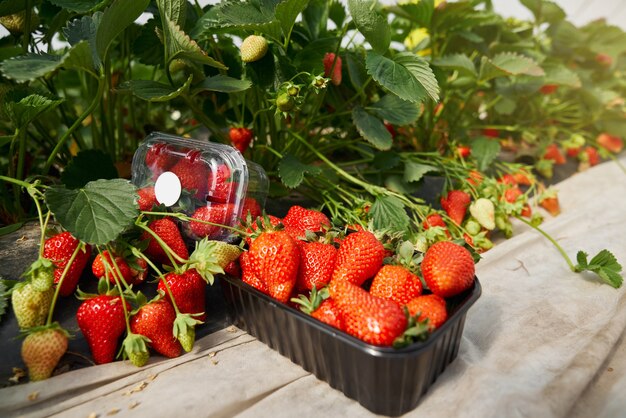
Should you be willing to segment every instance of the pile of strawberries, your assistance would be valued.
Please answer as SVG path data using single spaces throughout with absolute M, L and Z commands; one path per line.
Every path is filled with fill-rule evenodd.
M 321 212 L 293 206 L 282 220 L 273 216 L 257 218 L 249 227 L 248 249 L 240 257 L 242 281 L 281 302 L 300 304 L 304 312 L 367 343 L 379 346 L 401 345 L 406 335 L 423 338 L 447 320 L 446 299 L 466 291 L 473 285 L 475 273 L 474 261 L 469 250 L 449 241 L 438 242 L 427 250 L 421 262 L 402 265 L 394 251 L 386 248 L 375 234 L 358 226 L 347 227 L 340 231 L 332 227 L 329 219 Z M 421 332 L 407 331 L 411 327 L 419 327 Z

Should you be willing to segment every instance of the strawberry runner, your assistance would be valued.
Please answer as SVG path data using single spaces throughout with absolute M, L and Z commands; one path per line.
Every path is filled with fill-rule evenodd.
M 527 416 L 619 416 L 626 406 L 623 394 L 626 389 L 626 379 L 621 371 L 626 369 L 626 343 L 621 336 L 626 328 L 626 288 L 613 289 L 594 280 L 583 280 L 564 265 L 555 249 L 538 234 L 520 223 L 515 223 L 515 238 L 497 244 L 475 268 L 483 288 L 483 295 L 468 314 L 458 357 L 439 378 L 409 417 L 488 416 L 509 416 L 513 408 Z M 104 416 L 115 409 L 128 416 L 176 415 L 184 404 L 188 415 L 292 416 L 296 407 L 300 417 L 330 416 L 361 417 L 373 416 L 368 411 L 255 339 L 236 329 L 226 329 L 200 339 L 192 352 L 178 358 L 153 362 L 141 369 L 121 362 L 65 373 L 46 382 L 26 384 L 0 389 L 0 416 L 30 415 Z M 562 212 L 557 218 L 547 216 L 543 228 L 555 236 L 570 253 L 579 248 L 598 249 L 610 246 L 618 259 L 626 258 L 626 248 L 622 245 L 626 215 L 626 176 L 612 163 L 600 165 L 557 185 Z M 176 385 L 176 399 L 172 399 L 172 385 Z M 602 213 L 601 217 L 589 217 L 589 213 Z

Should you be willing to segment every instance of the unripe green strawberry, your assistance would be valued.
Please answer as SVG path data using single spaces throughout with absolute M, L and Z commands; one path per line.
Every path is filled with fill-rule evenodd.
M 481 227 L 479 223 L 473 220 L 468 220 L 465 226 L 466 231 L 471 235 L 475 235 L 479 233 L 480 233 Z
M 31 265 L 31 283 L 33 288 L 38 291 L 43 292 L 48 291 L 52 287 L 54 280 L 54 267 L 53 263 L 49 260 L 44 258 L 40 258 Z
M 43 292 L 35 290 L 31 283 L 27 282 L 16 285 L 12 293 L 12 305 L 19 327 L 24 329 L 43 325 L 46 320 L 54 292 L 52 287 Z
M 68 337 L 66 332 L 57 325 L 53 325 L 36 331 L 28 335 L 23 342 L 21 352 L 22 358 L 28 369 L 29 375 L 31 381 L 45 380 L 51 376 L 59 361 L 67 350 L 68 344 Z
M 295 101 L 293 97 L 292 97 L 287 93 L 282 93 L 277 97 L 276 101 L 276 105 L 278 109 L 282 112 L 288 112 L 294 109 L 295 105 Z
M 475 218 L 478 223 L 488 230 L 492 230 L 495 229 L 495 208 L 493 203 L 491 200 L 484 198 L 480 198 L 470 205 L 470 211 L 471 215 Z
M 257 61 L 264 57 L 268 50 L 268 42 L 264 37 L 256 35 L 251 35 L 244 39 L 241 45 L 240 49 L 242 61 L 247 63 Z

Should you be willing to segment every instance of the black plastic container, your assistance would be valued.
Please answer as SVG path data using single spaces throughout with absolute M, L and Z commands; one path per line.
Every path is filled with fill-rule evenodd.
M 398 416 L 415 408 L 421 397 L 445 369 L 457 356 L 467 311 L 482 293 L 480 284 L 477 279 L 472 288 L 462 294 L 448 300 L 449 319 L 423 343 L 416 343 L 402 349 L 372 346 L 321 322 L 289 306 L 280 303 L 239 280 L 225 277 L 222 286 L 229 315 L 235 324 L 330 385 L 356 401 L 374 413 L 392 416 Z

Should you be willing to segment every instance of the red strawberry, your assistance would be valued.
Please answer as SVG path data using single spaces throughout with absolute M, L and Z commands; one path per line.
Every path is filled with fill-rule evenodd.
M 442 297 L 435 294 L 431 294 L 427 295 L 422 295 L 413 299 L 406 305 L 411 316 L 415 316 L 419 313 L 418 321 L 423 321 L 428 319 L 429 323 L 429 328 L 432 330 L 439 328 L 447 319 L 446 301 Z
M 126 330 L 126 323 L 124 310 L 122 305 L 123 299 L 118 296 L 100 295 L 95 297 L 85 300 L 78 309 L 76 316 L 78 325 L 86 339 L 89 346 L 95 363 L 100 364 L 109 363 L 113 361 L 117 352 L 118 340 Z M 126 303 L 127 309 L 130 310 L 130 306 Z
M 335 270 L 333 273 L 332 280 L 346 280 L 359 286 L 366 280 L 374 276 L 382 266 L 385 255 L 385 249 L 373 233 L 366 231 L 360 231 L 348 235 L 341 244 L 337 253 L 337 258 Z
M 21 353 L 22 358 L 28 369 L 30 380 L 33 381 L 45 380 L 51 376 L 59 361 L 67 350 L 68 344 L 68 338 L 67 333 L 57 325 L 53 325 L 29 334 L 24 340 L 22 344 Z
M 176 312 L 170 303 L 165 298 L 157 301 L 149 303 L 141 307 L 137 313 L 130 319 L 130 326 L 133 333 L 142 335 L 151 340 L 150 344 L 153 349 L 164 356 L 172 358 L 180 355 L 182 351 L 181 345 L 175 337 L 173 333 L 173 325 L 176 318 Z
M 601 133 L 596 140 L 599 146 L 613 153 L 617 153 L 621 152 L 624 146 L 622 138 L 615 136 L 610 135 L 606 133 Z
M 531 218 L 532 214 L 532 210 L 531 207 L 527 204 L 525 204 L 520 214 L 522 214 L 520 215 L 527 218 Z
M 511 174 L 507 173 L 503 175 L 497 180 L 498 183 L 511 185 L 513 186 L 517 185 L 517 183 L 516 178 Z
M 468 176 L 467 182 L 475 186 L 481 184 L 483 180 L 483 175 L 479 172 L 475 170 L 471 170 L 469 173 L 469 178 Z
M 247 128 L 243 127 L 231 127 L 229 131 L 229 136 L 230 140 L 234 147 L 238 149 L 243 154 L 248 148 L 253 138 L 253 131 Z
M 241 268 L 239 262 L 236 260 L 229 263 L 224 268 L 224 270 L 225 274 L 230 275 L 228 276 L 240 278 L 241 276 Z
M 499 130 L 492 128 L 484 128 L 482 132 L 484 136 L 494 138 L 499 138 Z
M 582 147 L 571 147 L 566 149 L 566 155 L 571 158 L 577 158 L 580 153 L 582 149 Z
M 207 205 L 198 208 L 192 216 L 192 218 L 211 223 L 223 225 L 230 225 L 232 218 L 234 209 L 234 205 L 230 203 L 207 203 Z M 199 238 L 205 238 L 203 237 L 213 238 L 218 237 L 221 233 L 223 229 L 217 226 L 195 221 L 190 221 L 189 227 L 194 235 Z
M 250 261 L 258 279 L 265 283 L 270 296 L 284 303 L 288 301 L 295 286 L 300 262 L 300 249 L 293 238 L 284 231 L 271 231 L 264 232 L 252 242 L 249 252 Z
M 460 158 L 464 159 L 468 158 L 471 154 L 471 149 L 469 146 L 465 146 L 461 145 L 462 146 L 458 146 L 456 150 L 457 154 Z
M 457 225 L 461 225 L 465 216 L 468 207 L 471 201 L 471 198 L 469 194 L 461 190 L 453 190 L 448 192 L 447 196 L 440 199 L 441 205 L 448 215 Z
M 379 346 L 391 346 L 394 340 L 404 332 L 407 326 L 407 320 L 403 311 L 396 302 L 380 298 L 372 295 L 365 290 L 356 285 L 344 280 L 332 280 L 330 286 L 330 295 L 336 304 L 343 320 L 344 330 L 349 334 L 367 343 Z
M 414 274 L 405 267 L 397 265 L 384 265 L 378 272 L 374 278 L 370 290 L 370 294 L 377 297 L 394 301 L 400 305 L 404 305 L 422 293 L 422 284 L 418 276 Z
M 583 149 L 584 153 L 584 160 L 585 158 L 591 167 L 600 163 L 600 157 L 598 152 L 595 148 L 588 146 Z
M 177 175 L 181 183 L 182 188 L 191 191 L 195 191 L 194 196 L 199 199 L 204 200 L 207 191 L 206 188 L 206 182 L 208 175 L 208 169 L 204 161 L 203 162 L 201 152 L 197 150 L 194 150 L 187 153 L 184 158 L 180 159 L 171 169 L 172 172 Z
M 162 173 L 169 170 L 177 161 L 177 157 L 174 149 L 171 145 L 163 143 L 156 143 L 148 148 L 145 158 L 146 166 L 150 168 L 154 175 L 153 178 L 155 178 Z
M 608 68 L 609 66 L 610 68 L 613 63 L 613 59 L 610 55 L 603 53 L 598 53 L 595 57 L 595 61 L 603 67 Z
M 137 190 L 138 196 L 138 200 L 139 210 L 143 211 L 147 211 L 151 210 L 153 206 L 158 204 L 154 190 L 154 186 L 149 186 Z
M 262 293 L 269 294 L 269 291 L 265 283 L 258 278 L 254 269 L 251 261 L 249 256 L 249 252 L 243 252 L 239 258 L 242 271 L 242 281 L 262 292 Z
M 92 271 L 95 277 L 99 279 L 103 277 L 107 276 L 107 269 L 108 271 L 108 277 L 110 282 L 115 284 L 118 277 L 117 268 L 121 272 L 123 280 L 128 283 L 131 281 L 132 277 L 131 269 L 122 256 L 115 256 L 113 261 L 109 252 L 106 250 L 101 253 L 97 254 L 92 264 Z M 106 265 L 104 261 L 104 260 L 106 260 Z
M 387 122 L 385 122 L 384 125 L 387 130 L 390 134 L 393 140 L 397 135 L 397 133 L 393 125 Z
M 512 175 L 514 179 L 516 184 L 521 185 L 525 185 L 530 186 L 532 185 L 534 181 L 524 169 L 521 169 Z
M 331 222 L 326 215 L 319 211 L 307 209 L 297 205 L 291 207 L 283 219 L 283 223 L 286 228 L 292 228 L 301 234 L 297 237 L 304 237 L 307 230 L 314 232 L 319 232 L 331 226 Z
M 505 190 L 504 195 L 505 196 L 503 196 L 506 202 L 513 203 L 515 203 L 518 197 L 523 195 L 523 192 L 519 189 L 520 188 L 516 186 Z
M 169 218 L 163 218 L 151 222 L 148 226 L 154 232 L 169 246 L 171 250 L 183 259 L 189 259 L 189 253 L 181 234 L 175 222 Z M 163 264 L 170 264 L 170 261 L 162 247 L 159 244 L 147 231 L 144 231 L 141 237 L 142 240 L 150 239 L 147 249 L 144 251 L 156 261 Z
M 432 214 L 427 216 L 427 218 L 423 221 L 422 225 L 425 231 L 426 230 L 432 227 L 440 227 L 444 228 L 447 237 L 451 237 L 450 233 L 447 228 L 447 226 L 444 221 L 440 214 L 436 213 Z
M 201 321 L 206 321 L 205 290 L 207 283 L 195 269 L 191 269 L 179 274 L 172 272 L 166 275 L 164 279 L 167 283 L 178 308 L 181 313 L 196 314 L 201 313 L 192 317 Z M 167 300 L 171 300 L 170 295 L 164 282 L 160 280 L 158 286 L 158 290 L 163 291 Z
M 54 282 L 58 283 L 66 266 L 75 250 L 79 246 L 79 241 L 68 232 L 62 232 L 46 240 L 44 247 L 43 256 L 51 261 L 55 264 L 54 277 Z M 73 293 L 76 289 L 77 283 L 88 260 L 91 254 L 90 246 L 86 246 L 84 250 L 78 252 L 65 277 L 59 291 L 60 295 L 67 296 Z
M 243 202 L 242 212 L 241 219 L 247 219 L 248 214 L 250 214 L 251 219 L 255 219 L 262 214 L 262 210 L 260 205 L 257 200 L 251 197 L 246 197 Z
M 328 298 L 323 301 L 316 310 L 311 313 L 312 317 L 318 320 L 334 327 L 338 329 L 344 330 L 343 321 L 338 307 L 333 298 Z
M 277 226 L 282 223 L 282 219 L 279 218 L 272 215 L 267 215 L 265 216 L 258 216 L 251 222 L 247 225 L 241 225 L 242 228 L 245 227 L 248 234 L 255 234 L 259 229 L 259 224 L 262 231 L 265 230 L 272 230 Z M 248 247 L 254 239 L 249 236 L 245 238 Z
M 541 87 L 539 91 L 543 94 L 546 95 L 554 94 L 553 93 L 557 90 L 559 86 L 555 84 L 546 84 Z
M 560 165 L 566 162 L 565 156 L 564 156 L 559 148 L 556 144 L 550 144 L 546 149 L 544 154 L 543 159 L 548 160 L 552 160 L 555 164 Z
M 340 85 L 342 81 L 342 58 L 333 53 L 329 52 L 330 53 L 326 53 L 323 59 L 324 72 L 324 76 L 331 79 L 332 84 L 336 86 Z
M 473 259 L 469 251 L 463 247 L 448 241 L 442 241 L 434 244 L 426 251 L 421 266 L 423 277 L 428 287 L 433 293 L 445 298 L 458 294 L 470 288 L 474 281 L 475 271 L 475 267 Z
M 539 203 L 546 210 L 553 216 L 557 216 L 560 212 L 560 206 L 559 201 L 557 196 L 555 195 L 556 196 L 551 196 L 543 198 Z
M 335 266 L 337 251 L 333 245 L 319 242 L 303 242 L 300 248 L 300 266 L 297 281 L 297 288 L 311 290 L 314 286 L 319 289 L 323 287 L 330 282 Z
M 231 172 L 228 166 L 224 164 L 220 164 L 214 169 L 209 172 L 207 179 L 207 199 L 213 202 L 220 202 L 222 203 L 232 201 L 233 197 L 232 195 L 236 188 L 236 183 L 232 182 L 230 178 L 231 176 Z

